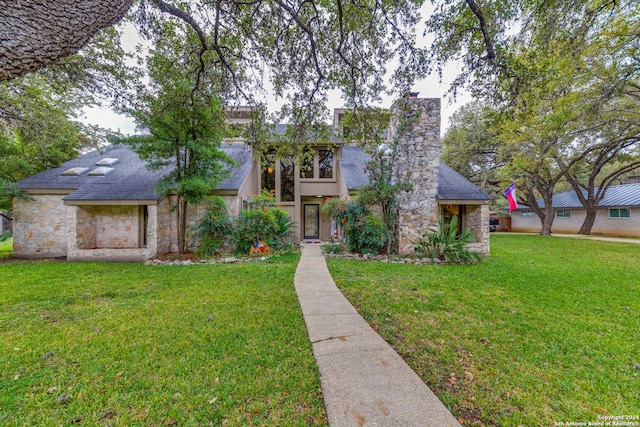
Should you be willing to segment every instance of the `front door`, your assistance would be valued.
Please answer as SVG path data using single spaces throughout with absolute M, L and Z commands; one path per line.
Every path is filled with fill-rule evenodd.
M 319 239 L 319 228 L 320 208 L 320 204 L 304 204 L 304 239 Z

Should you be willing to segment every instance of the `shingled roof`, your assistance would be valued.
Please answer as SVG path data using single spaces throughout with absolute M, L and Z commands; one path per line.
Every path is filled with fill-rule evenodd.
M 145 163 L 130 147 L 123 145 L 114 145 L 88 153 L 66 162 L 57 167 L 46 170 L 23 180 L 17 184 L 20 189 L 33 191 L 52 191 L 69 194 L 64 197 L 65 202 L 71 204 L 94 201 L 149 202 L 158 201 L 160 197 L 155 192 L 155 185 L 160 178 L 170 172 L 171 167 L 151 171 L 147 169 Z M 248 146 L 240 145 L 223 144 L 222 149 L 239 164 L 232 169 L 230 177 L 224 180 L 219 184 L 218 189 L 225 190 L 238 190 L 248 174 L 251 167 L 251 150 Z M 91 172 L 98 167 L 96 163 L 104 158 L 118 159 L 118 163 L 111 165 L 112 171 L 103 176 L 91 176 Z M 81 168 L 86 170 L 78 175 L 63 175 L 63 172 L 73 168 Z
M 125 145 L 113 145 L 98 151 L 93 151 L 66 162 L 60 166 L 38 173 L 19 182 L 18 187 L 24 190 L 68 193 L 64 198 L 65 202 L 71 204 L 106 201 L 135 202 L 157 202 L 160 198 L 155 192 L 155 186 L 158 180 L 170 171 L 169 167 L 154 171 L 149 171 L 145 164 L 131 148 Z M 441 162 L 438 177 L 438 191 L 437 196 L 439 200 L 464 201 L 487 203 L 491 197 L 448 166 Z M 348 190 L 356 190 L 369 182 L 364 166 L 370 157 L 362 148 L 346 145 L 342 149 L 342 158 L 339 163 Z M 231 175 L 218 185 L 217 190 L 237 191 L 245 181 L 252 166 L 253 157 L 251 148 L 244 144 L 223 144 L 221 149 L 237 162 L 237 166 L 232 168 Z M 112 167 L 112 171 L 103 176 L 90 176 L 91 171 L 98 167 L 96 163 L 104 158 L 119 159 Z M 84 172 L 78 175 L 64 176 L 63 172 L 72 168 L 85 168 Z
M 441 162 L 438 173 L 438 189 L 437 196 L 440 201 L 463 201 L 479 203 L 489 203 L 492 197 L 447 165 Z M 342 159 L 339 163 L 348 190 L 354 190 L 365 185 L 369 182 L 368 177 L 364 169 L 366 164 L 371 158 L 363 149 L 353 146 L 343 146 Z

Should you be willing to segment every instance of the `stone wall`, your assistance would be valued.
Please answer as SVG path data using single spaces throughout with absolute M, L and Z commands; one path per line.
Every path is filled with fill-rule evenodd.
M 147 206 L 147 232 L 146 247 L 140 239 L 141 205 L 111 205 L 109 206 L 96 206 L 76 207 L 74 212 L 75 218 L 70 226 L 70 233 L 67 259 L 77 261 L 101 260 L 120 261 L 141 261 L 157 256 L 157 207 L 153 205 Z
M 13 204 L 14 222 L 13 228 L 14 240 L 13 257 L 51 257 L 66 256 L 70 218 L 75 207 L 63 205 L 62 195 L 33 195 L 31 200 L 15 199 Z
M 77 248 L 88 249 L 97 248 L 96 238 L 95 214 L 92 210 L 86 209 L 82 209 L 81 207 L 77 207 L 75 213 L 75 244 Z
M 176 211 L 171 207 L 175 206 L 176 200 L 176 196 L 170 196 L 163 199 L 158 205 L 158 254 L 165 253 L 178 252 L 177 231 L 177 224 Z M 203 217 L 206 204 L 202 203 L 195 206 L 189 205 L 187 212 L 187 250 L 192 251 L 196 249 L 196 242 L 191 228 Z M 228 212 L 231 218 L 235 218 L 238 214 L 238 196 L 221 196 L 226 204 Z
M 394 167 L 394 179 L 410 181 L 414 187 L 412 191 L 399 193 L 396 197 L 399 208 L 398 233 L 399 253 L 413 253 L 413 242 L 425 228 L 437 226 L 438 206 L 436 198 L 438 185 L 438 172 L 440 161 L 440 99 L 426 98 L 404 98 L 395 102 L 392 108 L 393 117 L 391 125 L 391 137 L 397 141 L 397 157 Z
M 468 230 L 473 234 L 474 242 L 467 245 L 469 249 L 479 253 L 484 256 L 489 256 L 490 250 L 490 240 L 489 221 L 490 213 L 488 205 L 467 205 L 466 208 L 465 223 L 463 226 L 463 230 Z

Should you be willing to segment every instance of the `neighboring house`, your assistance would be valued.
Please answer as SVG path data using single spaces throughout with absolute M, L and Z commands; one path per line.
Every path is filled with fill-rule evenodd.
M 138 155 L 125 146 L 109 146 L 102 152 L 94 151 L 21 181 L 18 186 L 31 195 L 31 200 L 14 200 L 14 257 L 66 257 L 72 260 L 142 260 L 177 250 L 175 213 L 171 211 L 172 197 L 161 198 L 154 191 L 155 183 L 168 170 L 148 171 Z M 296 224 L 295 241 L 312 240 L 330 241 L 335 227 L 329 218 L 321 213 L 321 207 L 327 198 L 336 197 L 347 199 L 356 195 L 359 188 L 369 182 L 364 167 L 369 157 L 362 149 L 335 141 L 316 144 L 313 160 L 302 171 L 292 162 L 282 159 L 268 165 L 260 165 L 259 157 L 243 141 L 234 141 L 221 148 L 238 162 L 230 177 L 221 182 L 215 192 L 224 198 L 231 216 L 236 216 L 263 189 L 273 191 L 279 206 L 287 212 Z M 396 176 L 414 183 L 414 191 L 397 196 L 400 207 L 399 232 L 400 250 L 406 253 L 412 251 L 412 242 L 427 227 L 435 227 L 439 218 L 446 220 L 454 215 L 460 216 L 461 229 L 471 230 L 475 240 L 471 248 L 485 255 L 489 255 L 489 195 L 439 161 L 440 99 L 413 99 L 405 100 L 411 108 L 405 114 L 414 120 L 412 126 L 403 126 L 403 134 L 399 135 L 399 158 Z M 190 207 L 188 223 L 193 224 L 202 216 L 203 207 Z
M 604 235 L 640 237 L 640 183 L 611 186 L 606 190 L 605 197 L 600 201 L 595 220 L 591 233 Z M 574 190 L 553 195 L 552 202 L 555 217 L 552 228 L 552 233 L 577 233 L 585 219 L 586 213 Z M 511 212 L 511 230 L 515 232 L 539 232 L 541 228 L 541 222 L 537 215 L 527 206 L 522 206 Z M 541 198 L 537 202 L 539 206 L 545 206 Z

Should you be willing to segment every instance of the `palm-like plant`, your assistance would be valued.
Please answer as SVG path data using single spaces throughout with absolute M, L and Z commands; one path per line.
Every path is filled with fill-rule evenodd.
M 456 231 L 457 230 L 458 220 L 457 216 L 453 216 L 449 226 L 439 219 L 437 229 L 428 229 L 414 242 L 415 246 L 415 252 L 420 255 L 430 258 L 432 262 L 437 258 L 445 261 L 449 263 L 474 264 L 480 261 L 480 254 L 469 250 L 466 245 L 472 241 L 473 237 L 471 233 L 467 230 L 463 231 L 459 236 Z

